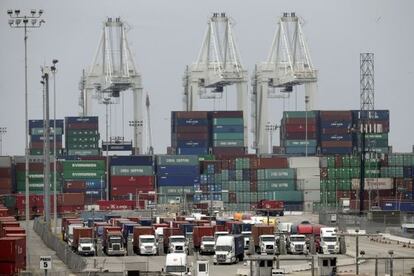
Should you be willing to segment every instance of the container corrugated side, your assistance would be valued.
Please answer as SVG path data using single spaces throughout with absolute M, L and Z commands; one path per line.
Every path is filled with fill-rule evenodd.
M 288 159 L 290 169 L 291 168 L 319 168 L 319 157 L 290 157 Z
M 147 176 L 152 175 L 154 174 L 152 166 L 111 166 L 110 171 L 111 169 L 111 175 L 118 176 Z
M 158 155 L 157 158 L 157 165 L 163 166 L 164 165 L 185 165 L 192 166 L 199 165 L 198 157 L 194 155 Z
M 75 171 L 73 170 L 80 171 L 84 170 L 88 171 L 101 170 L 105 170 L 105 161 L 99 160 L 82 160 L 70 161 L 66 160 L 64 161 L 63 162 L 63 170 L 66 171 Z

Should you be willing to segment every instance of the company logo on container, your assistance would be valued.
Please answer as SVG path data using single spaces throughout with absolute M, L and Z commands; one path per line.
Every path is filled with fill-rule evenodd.
M 340 122 L 335 122 L 331 123 L 331 126 L 344 126 L 344 123 Z
M 189 119 L 184 122 L 187 124 L 189 124 L 194 125 L 199 123 L 199 121 L 197 120 Z
M 96 164 L 90 163 L 74 163 L 73 162 L 72 167 L 90 168 L 96 168 Z
M 330 137 L 331 139 L 336 140 L 340 140 L 344 139 L 344 136 L 338 135 L 334 135 Z
M 74 176 L 94 176 L 98 175 L 96 173 L 80 172 L 75 172 L 71 174 Z

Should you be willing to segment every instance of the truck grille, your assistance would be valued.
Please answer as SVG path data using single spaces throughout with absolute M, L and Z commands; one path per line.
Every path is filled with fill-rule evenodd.
M 176 246 L 175 249 L 177 251 L 183 251 L 183 246 Z
M 114 244 L 112 247 L 113 250 L 120 250 L 120 245 L 118 244 Z
M 297 245 L 295 245 L 295 250 L 298 251 L 303 251 L 304 246 L 301 244 Z
M 220 254 L 216 256 L 218 262 L 219 261 L 225 261 L 226 259 L 226 255 L 222 254 Z
M 145 250 L 152 250 L 152 246 L 145 246 Z
M 328 245 L 328 250 L 334 250 L 335 246 L 333 245 Z
M 273 250 L 273 245 L 266 245 L 266 249 L 269 250 Z
M 85 251 L 89 251 L 92 249 L 89 247 L 82 247 L 82 250 Z
M 203 247 L 207 250 L 214 250 L 214 245 L 206 245 Z

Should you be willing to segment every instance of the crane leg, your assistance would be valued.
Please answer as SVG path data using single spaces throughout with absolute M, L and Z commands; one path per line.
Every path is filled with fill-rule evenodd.
M 90 116 L 92 113 L 92 98 L 94 91 L 91 89 L 85 89 L 85 92 L 83 96 L 83 108 L 82 112 L 83 116 Z
M 315 107 L 317 92 L 317 83 L 315 82 L 311 82 L 313 83 L 306 83 L 304 84 L 305 88 L 305 107 L 307 111 L 315 110 L 316 106 Z
M 143 117 L 142 113 L 143 105 L 143 93 L 142 88 L 138 88 L 133 90 L 133 104 L 134 136 L 134 141 L 135 155 L 138 155 L 143 149 Z
M 199 94 L 198 92 L 199 88 L 198 83 L 192 81 L 190 84 L 189 88 L 189 92 L 187 96 L 187 111 L 193 111 L 197 110 L 197 105 Z
M 249 117 L 247 101 L 246 100 L 248 96 L 247 82 L 240 82 L 242 83 L 237 83 L 237 109 L 243 111 L 244 131 L 244 147 L 247 148 L 248 146 L 248 125 Z
M 268 84 L 265 82 L 258 86 L 256 108 L 257 112 L 256 121 L 257 128 L 256 126 L 257 133 L 256 135 L 257 139 L 258 153 L 268 153 L 269 149 L 268 145 L 269 141 L 268 136 L 266 132 L 266 125 L 268 121 Z

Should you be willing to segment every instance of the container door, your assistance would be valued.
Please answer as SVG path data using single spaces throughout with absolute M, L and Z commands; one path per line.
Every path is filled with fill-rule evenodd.
M 206 261 L 197 261 L 197 276 L 209 276 L 209 263 Z

